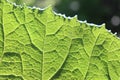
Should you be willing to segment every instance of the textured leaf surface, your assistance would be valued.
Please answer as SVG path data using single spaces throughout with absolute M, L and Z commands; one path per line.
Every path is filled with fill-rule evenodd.
M 100 27 L 77 21 L 76 17 L 72 19 L 64 18 L 61 16 L 57 15 L 53 13 L 51 8 L 48 8 L 44 10 L 35 9 L 31 9 L 25 6 L 24 7 L 16 6 L 7 2 L 6 0 L 0 0 L 0 80 L 119 80 L 120 78 L 120 40 L 110 33 L 105 29 L 104 24 Z

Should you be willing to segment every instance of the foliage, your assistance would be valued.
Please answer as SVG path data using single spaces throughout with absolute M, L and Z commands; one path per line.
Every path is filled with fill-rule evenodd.
M 9 1 L 17 4 L 18 5 L 23 5 L 24 3 L 29 6 L 34 6 L 44 8 L 50 5 L 53 5 L 59 1 L 57 0 L 9 0 Z
M 105 29 L 104 25 L 99 26 L 95 25 L 88 24 L 84 22 L 79 22 L 76 17 L 72 18 L 74 19 L 64 18 L 60 15 L 54 14 L 50 6 L 49 8 L 48 8 L 44 10 L 40 10 L 35 8 L 33 9 L 29 8 L 24 5 L 23 7 L 14 5 L 9 3 L 5 0 L 0 0 L 0 59 L 1 57 L 0 64 L 0 80 L 35 80 L 119 80 L 120 78 L 120 61 L 119 63 L 120 57 L 120 41 L 117 37 L 110 33 Z
M 75 15 L 78 15 L 78 19 L 83 21 L 86 20 L 88 21 L 86 22 L 97 24 L 101 24 L 106 23 L 106 28 L 110 30 L 112 30 L 113 33 L 117 32 L 118 34 L 117 33 L 118 37 L 120 33 L 120 11 L 119 13 L 120 9 L 120 0 L 91 0 L 93 1 L 89 0 L 9 0 L 12 1 L 18 4 L 22 4 L 25 3 L 30 6 L 35 6 L 39 7 L 38 6 L 42 8 L 47 6 L 49 5 L 53 5 L 54 12 L 55 10 L 57 13 L 61 13 L 66 15 L 67 16 L 71 16 L 71 17 Z

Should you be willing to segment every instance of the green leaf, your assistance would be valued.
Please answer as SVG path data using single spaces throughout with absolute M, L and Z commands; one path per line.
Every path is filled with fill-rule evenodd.
M 104 25 L 99 26 L 95 25 L 88 24 L 84 22 L 79 22 L 76 17 L 72 19 L 66 18 L 63 17 L 54 13 L 53 12 L 51 7 L 48 8 L 44 10 L 40 10 L 36 8 L 34 9 L 29 8 L 25 6 L 21 7 L 22 6 L 16 6 L 10 3 L 9 3 L 5 0 L 0 0 L 0 80 L 119 80 L 120 78 L 120 40 L 114 35 L 109 32 L 105 29 Z

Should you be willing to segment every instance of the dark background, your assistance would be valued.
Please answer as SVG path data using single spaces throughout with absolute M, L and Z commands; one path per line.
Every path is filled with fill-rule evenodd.
M 106 23 L 106 28 L 110 30 L 114 33 L 117 32 L 118 34 L 117 33 L 118 37 L 120 33 L 120 0 L 13 0 L 11 1 L 18 3 L 16 4 L 21 4 L 25 3 L 30 6 L 34 6 L 41 7 L 41 8 L 45 7 L 49 5 L 52 5 L 55 12 L 65 14 L 66 16 L 70 16 L 72 17 L 76 15 L 78 15 L 78 19 L 83 21 L 87 20 L 88 23 L 92 23 L 100 25 L 101 24 Z

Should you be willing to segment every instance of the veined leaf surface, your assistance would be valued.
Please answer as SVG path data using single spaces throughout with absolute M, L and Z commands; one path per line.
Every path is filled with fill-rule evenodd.
M 115 36 L 109 32 L 105 29 L 104 25 L 99 26 L 95 25 L 91 25 L 84 22 L 79 22 L 76 17 L 72 19 L 62 17 L 62 16 L 54 14 L 51 8 L 52 7 L 50 7 L 44 10 L 40 10 L 36 8 L 34 9 L 29 8 L 25 6 L 21 7 L 22 6 L 16 6 L 10 3 L 5 0 L 0 0 L 0 80 L 119 80 L 120 78 L 120 40 Z

